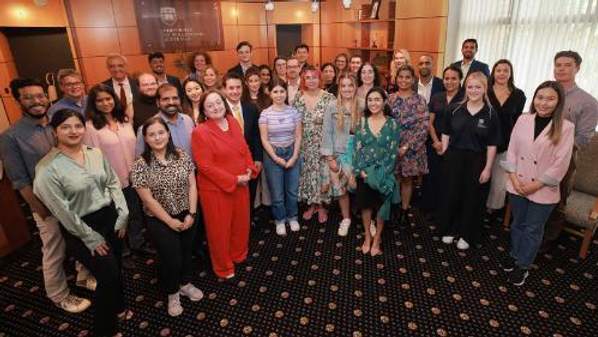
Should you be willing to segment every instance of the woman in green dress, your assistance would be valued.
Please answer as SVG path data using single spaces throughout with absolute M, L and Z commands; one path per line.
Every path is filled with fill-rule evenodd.
M 366 95 L 366 106 L 360 126 L 355 133 L 355 143 L 353 161 L 353 170 L 357 179 L 356 202 L 357 208 L 361 210 L 365 233 L 365 239 L 361 249 L 364 254 L 370 253 L 374 256 L 381 254 L 380 243 L 385 220 L 389 220 L 391 204 L 398 192 L 397 182 L 393 173 L 397 157 L 399 142 L 399 125 L 393 118 L 389 117 L 390 109 L 387 103 L 388 97 L 384 90 L 379 87 L 373 87 Z M 370 224 L 374 210 L 376 213 L 376 234 L 372 237 L 370 230 Z
M 312 66 L 305 66 L 301 74 L 301 88 L 296 97 L 293 105 L 303 117 L 303 133 L 301 149 L 303 160 L 303 164 L 301 170 L 299 190 L 299 201 L 307 204 L 308 208 L 303 214 L 303 220 L 310 220 L 317 211 L 319 223 L 327 223 L 328 215 L 324 204 L 330 203 L 331 197 L 331 189 L 325 187 L 329 185 L 329 170 L 327 162 L 320 149 L 323 137 L 323 125 L 325 112 L 332 113 L 336 110 L 336 98 L 331 94 L 320 88 L 320 71 Z

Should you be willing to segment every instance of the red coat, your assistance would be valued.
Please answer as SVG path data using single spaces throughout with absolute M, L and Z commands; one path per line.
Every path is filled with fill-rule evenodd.
M 197 184 L 203 215 L 213 269 L 217 276 L 225 278 L 235 273 L 234 264 L 245 260 L 248 252 L 249 226 L 250 221 L 249 216 L 250 205 L 248 185 L 237 185 L 237 176 L 244 174 L 250 169 L 254 178 L 259 173 L 255 166 L 250 152 L 237 121 L 230 115 L 226 117 L 229 125 L 229 131 L 222 131 L 214 121 L 209 120 L 196 127 L 192 134 L 192 151 L 198 170 Z
M 209 120 L 198 125 L 194 130 L 192 134 L 192 147 L 193 157 L 197 165 L 198 171 L 198 191 L 215 191 L 219 190 L 227 192 L 232 192 L 238 187 L 237 182 L 237 176 L 246 173 L 247 168 L 251 169 L 253 178 L 257 177 L 258 171 L 254 164 L 252 157 L 238 123 L 231 115 L 226 115 L 229 126 L 229 130 L 225 132 L 220 129 L 214 120 Z

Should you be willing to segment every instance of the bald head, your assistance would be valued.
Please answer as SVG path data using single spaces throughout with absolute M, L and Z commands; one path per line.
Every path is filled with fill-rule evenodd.
M 154 74 L 146 73 L 141 73 L 138 77 L 139 86 L 139 90 L 143 95 L 153 97 L 156 95 L 158 87 L 158 80 Z

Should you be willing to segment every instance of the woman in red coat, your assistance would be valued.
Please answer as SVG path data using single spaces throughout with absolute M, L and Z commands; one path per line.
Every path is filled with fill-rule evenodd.
M 219 278 L 228 279 L 235 277 L 235 264 L 243 262 L 247 258 L 249 231 L 249 194 L 248 183 L 251 178 L 255 178 L 258 173 L 238 122 L 234 118 L 224 96 L 217 90 L 208 90 L 202 97 L 200 103 L 200 123 L 192 132 L 192 150 L 198 173 L 197 184 L 206 230 L 210 255 L 214 272 Z

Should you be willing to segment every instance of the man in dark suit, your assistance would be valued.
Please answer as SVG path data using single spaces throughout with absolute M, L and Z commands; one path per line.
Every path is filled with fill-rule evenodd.
M 472 72 L 480 71 L 489 77 L 490 71 L 488 65 L 482 62 L 475 60 L 474 57 L 478 50 L 478 44 L 476 39 L 470 38 L 463 41 L 461 50 L 463 57 L 463 59 L 452 64 L 461 68 L 465 78 Z
M 133 101 L 138 99 L 139 93 L 138 84 L 136 80 L 128 76 L 127 67 L 127 59 L 122 55 L 114 53 L 108 55 L 106 61 L 109 72 L 111 77 L 103 82 L 102 83 L 110 87 L 114 90 L 127 114 L 131 119 L 134 114 L 133 107 Z
M 175 76 L 167 74 L 165 70 L 165 55 L 161 52 L 155 52 L 148 55 L 148 59 L 149 65 L 153 73 L 158 79 L 158 85 L 169 83 L 177 88 L 177 91 L 182 100 L 184 96 L 184 92 L 179 78 Z
M 262 166 L 263 152 L 258 123 L 258 112 L 257 108 L 253 103 L 241 101 L 243 86 L 243 78 L 236 73 L 229 72 L 222 78 L 223 90 L 228 104 L 234 117 L 239 123 L 243 131 L 246 142 L 251 152 L 255 165 L 259 170 Z M 253 219 L 253 208 L 257 185 L 257 178 L 251 180 L 249 184 L 250 192 L 250 203 L 251 207 L 250 212 Z
M 431 97 L 437 93 L 445 90 L 442 79 L 432 75 L 433 63 L 433 58 L 429 55 L 422 55 L 419 59 L 417 65 L 418 75 L 419 77 L 417 85 L 417 92 L 421 95 L 426 99 L 426 103 L 429 103 Z
M 239 64 L 229 69 L 227 73 L 234 73 L 238 75 L 242 78 L 247 70 L 248 69 L 253 66 L 252 59 L 251 61 L 252 53 L 252 45 L 247 41 L 240 41 L 236 48 Z
M 293 55 L 299 62 L 300 69 L 301 71 L 304 67 L 309 66 L 308 60 L 309 56 L 309 47 L 305 44 L 301 44 L 296 46 L 294 50 Z

